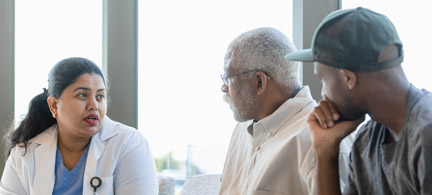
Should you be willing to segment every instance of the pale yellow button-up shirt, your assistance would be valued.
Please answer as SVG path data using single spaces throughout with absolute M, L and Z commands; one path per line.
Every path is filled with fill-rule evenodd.
M 307 119 L 308 115 L 317 104 L 312 98 L 308 87 L 306 85 L 294 98 L 290 98 L 273 113 L 265 118 L 257 122 L 250 121 L 241 123 L 238 123 L 233 133 L 222 176 L 220 194 L 227 195 L 292 195 L 317 194 L 316 177 L 316 162 L 310 134 L 307 123 Z M 344 141 L 341 145 L 340 168 L 341 180 L 346 181 L 349 160 L 348 157 L 352 140 Z M 340 187 L 344 188 L 345 182 L 342 182 Z

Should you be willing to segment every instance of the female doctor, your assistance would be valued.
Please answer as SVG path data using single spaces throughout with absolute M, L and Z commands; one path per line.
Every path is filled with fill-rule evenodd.
M 48 81 L 48 89 L 34 98 L 30 103 L 28 113 L 19 126 L 8 138 L 10 142 L 8 150 L 8 157 L 1 181 L 0 194 L 32 194 L 36 195 L 49 194 L 123 194 L 127 195 L 142 194 L 156 195 L 158 191 L 158 185 L 154 161 L 146 139 L 135 129 L 111 120 L 106 116 L 107 106 L 107 88 L 105 79 L 100 69 L 92 61 L 82 58 L 68 58 L 57 63 L 50 71 Z

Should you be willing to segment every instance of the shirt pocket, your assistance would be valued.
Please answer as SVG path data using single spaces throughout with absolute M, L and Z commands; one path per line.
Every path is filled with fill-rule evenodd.
M 113 177 L 114 176 L 110 176 L 108 177 L 102 177 L 100 178 L 102 182 L 101 186 L 98 189 L 97 187 L 96 193 L 99 195 L 112 195 L 114 194 Z

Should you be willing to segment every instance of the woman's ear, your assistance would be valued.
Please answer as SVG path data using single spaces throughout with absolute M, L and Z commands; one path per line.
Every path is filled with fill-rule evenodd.
M 257 82 L 256 86 L 257 90 L 257 94 L 259 95 L 263 93 L 264 93 L 265 89 L 266 90 L 268 83 L 267 75 L 265 73 L 261 72 L 257 72 L 255 75 Z
M 53 116 L 53 118 L 56 118 L 57 116 L 57 105 L 58 101 L 57 98 L 56 98 L 53 96 L 49 96 L 47 100 L 47 102 L 49 106 L 51 112 Z
M 350 90 L 352 90 L 355 86 L 356 88 L 357 82 L 357 77 L 355 73 L 351 71 L 345 69 L 341 69 L 340 72 L 342 76 L 342 78 L 344 82 L 348 88 Z

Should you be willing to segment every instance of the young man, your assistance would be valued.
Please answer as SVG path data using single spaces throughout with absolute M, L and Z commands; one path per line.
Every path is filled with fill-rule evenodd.
M 365 114 L 369 114 L 372 119 L 359 130 L 351 152 L 349 180 L 343 194 L 432 194 L 432 94 L 425 90 L 418 89 L 408 82 L 401 66 L 403 58 L 402 44 L 392 23 L 386 16 L 360 7 L 356 9 L 335 11 L 327 16 L 318 27 L 313 38 L 311 49 L 290 53 L 285 56 L 288 60 L 307 61 L 315 61 L 315 74 L 322 80 L 324 98 L 314 110 L 310 116 L 308 122 L 313 133 L 313 143 L 316 153 L 318 170 L 318 188 L 319 194 L 340 194 L 337 165 L 338 147 L 341 139 L 354 130 L 362 120 Z

